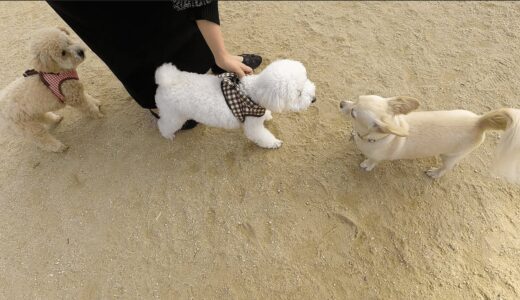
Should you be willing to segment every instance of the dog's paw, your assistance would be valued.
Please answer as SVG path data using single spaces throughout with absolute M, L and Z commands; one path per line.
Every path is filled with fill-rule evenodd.
M 175 137 L 175 134 L 166 135 L 166 134 L 161 133 L 161 134 L 164 138 L 168 140 L 173 141 Z
M 57 125 L 58 124 L 63 120 L 63 116 L 53 113 L 47 113 L 46 115 L 50 123 Z
M 443 176 L 444 175 L 444 171 L 440 168 L 430 168 L 429 170 L 425 171 L 425 174 L 431 178 L 433 179 L 437 179 Z
M 41 149 L 46 150 L 44 151 L 59 153 L 64 152 L 69 149 L 69 146 L 65 145 L 64 144 L 60 142 L 56 142 L 56 143 L 44 145 L 39 145 Z
M 265 121 L 269 121 L 273 119 L 271 111 L 267 110 L 266 109 L 265 116 Z
M 272 145 L 271 149 L 272 148 L 273 149 L 280 148 L 282 146 L 283 142 L 284 141 L 278 140 L 276 140 Z
M 54 121 L 56 125 L 60 123 L 61 123 L 62 119 L 63 121 L 63 116 L 59 115 L 56 115 L 57 117 Z
M 62 144 L 58 147 L 57 147 L 55 151 L 53 151 L 58 153 L 67 151 L 69 148 L 70 147 L 64 144 Z
M 271 149 L 276 149 L 281 147 L 283 143 L 281 140 L 276 139 L 272 141 L 267 143 L 260 144 L 261 147 Z
M 100 107 L 101 106 L 95 105 L 90 109 L 89 115 L 93 118 L 100 118 L 104 117 L 104 114 L 101 112 Z
M 43 122 L 48 129 L 54 129 L 63 119 L 63 117 L 59 115 L 52 112 L 49 112 L 44 115 Z
M 93 97 L 91 97 L 90 100 L 98 107 L 100 107 L 101 106 L 101 102 L 97 99 Z
M 360 165 L 360 167 L 364 170 L 368 172 L 369 171 L 373 170 L 377 163 L 370 159 L 365 159 Z
M 95 98 L 91 97 L 88 97 L 87 100 L 88 113 L 90 117 L 95 118 L 101 118 L 105 115 L 101 112 L 101 102 Z

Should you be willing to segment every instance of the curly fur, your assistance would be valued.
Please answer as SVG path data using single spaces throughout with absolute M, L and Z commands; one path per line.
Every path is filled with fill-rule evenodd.
M 62 92 L 65 98 L 63 103 L 43 84 L 38 76 L 31 76 L 27 77 L 20 77 L 8 85 L 0 94 L 0 116 L 12 130 L 24 136 L 42 149 L 47 151 L 58 152 L 65 151 L 67 147 L 48 132 L 48 129 L 56 125 L 63 119 L 62 117 L 52 112 L 63 108 L 66 104 L 77 108 L 93 117 L 101 117 L 102 115 L 99 109 L 99 102 L 84 91 L 82 83 L 78 80 L 68 80 L 62 83 Z M 30 43 L 31 67 L 38 71 L 58 73 L 75 69 L 84 59 L 84 47 L 79 43 L 71 39 L 67 31 L 61 28 L 48 28 L 35 31 Z
M 305 109 L 315 100 L 315 85 L 308 79 L 305 67 L 299 62 L 291 60 L 278 60 L 266 67 L 260 74 L 247 76 L 241 79 L 241 86 L 249 97 L 256 103 L 267 109 L 266 115 L 259 117 L 246 117 L 245 123 L 240 123 L 228 107 L 221 91 L 221 79 L 214 75 L 189 73 L 181 71 L 171 64 L 164 64 L 156 70 L 156 82 L 159 86 L 157 90 L 155 98 L 160 117 L 158 124 L 161 133 L 165 138 L 173 139 L 176 133 L 188 119 L 192 119 L 209 126 L 230 129 L 243 128 L 245 135 L 262 148 L 279 148 L 283 142 L 273 136 L 263 125 L 264 121 L 272 119 L 271 112 L 298 111 Z

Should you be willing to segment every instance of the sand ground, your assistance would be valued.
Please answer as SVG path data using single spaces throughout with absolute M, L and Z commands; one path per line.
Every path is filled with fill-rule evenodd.
M 178 135 L 173 143 L 161 138 L 151 117 L 134 102 L 102 62 L 92 52 L 79 71 L 90 93 L 102 100 L 106 118 L 92 121 L 70 108 L 63 109 L 64 120 L 54 133 L 72 148 L 62 154 L 44 153 L 4 130 L 0 134 L 0 299 L 385 299 L 520 299 L 520 188 L 495 179 L 488 171 L 498 134 L 490 134 L 484 144 L 444 178 L 434 182 L 422 173 L 437 161 L 433 159 L 387 162 L 366 174 L 358 166 L 362 158 L 355 146 L 345 138 L 352 126 L 338 112 L 338 101 L 363 94 L 408 95 L 421 99 L 422 109 L 468 109 L 478 113 L 505 106 L 520 107 L 520 3 L 502 2 L 441 3 L 395 2 L 221 2 L 221 20 L 228 48 L 237 53 L 254 51 L 263 55 L 268 62 L 281 57 L 303 61 L 317 87 L 318 102 L 305 113 L 277 115 L 268 127 L 285 142 L 281 149 L 273 151 L 260 149 L 244 138 L 241 132 L 202 127 Z M 27 69 L 28 54 L 25 47 L 32 29 L 64 24 L 44 2 L 5 2 L 0 2 L 0 88 Z

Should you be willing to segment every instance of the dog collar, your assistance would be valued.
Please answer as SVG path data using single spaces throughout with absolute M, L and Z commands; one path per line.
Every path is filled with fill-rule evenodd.
M 225 100 L 228 106 L 233 114 L 240 122 L 244 122 L 247 116 L 260 117 L 264 115 L 266 111 L 266 109 L 256 103 L 249 98 L 243 91 L 240 85 L 240 81 L 237 75 L 233 73 L 224 73 L 217 76 L 220 78 L 222 78 L 221 87 Z
M 72 70 L 58 73 L 44 72 L 40 72 L 33 69 L 30 70 L 26 70 L 23 74 L 24 77 L 27 77 L 35 75 L 39 75 L 40 79 L 58 99 L 62 103 L 64 103 L 65 96 L 63 94 L 61 87 L 62 83 L 68 80 L 79 80 L 78 74 L 77 74 L 76 70 Z
M 391 134 L 388 134 L 378 139 L 372 138 L 368 138 L 369 133 L 362 135 L 358 132 L 354 130 L 352 130 L 350 140 L 351 142 L 356 137 L 360 138 L 360 139 L 369 143 L 374 143 L 385 138 L 389 136 Z

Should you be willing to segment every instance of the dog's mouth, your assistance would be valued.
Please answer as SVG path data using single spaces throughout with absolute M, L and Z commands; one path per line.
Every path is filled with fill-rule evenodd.
M 350 109 L 345 101 L 341 101 L 339 105 L 340 111 L 346 114 L 348 114 L 353 117 L 352 114 L 352 109 Z

